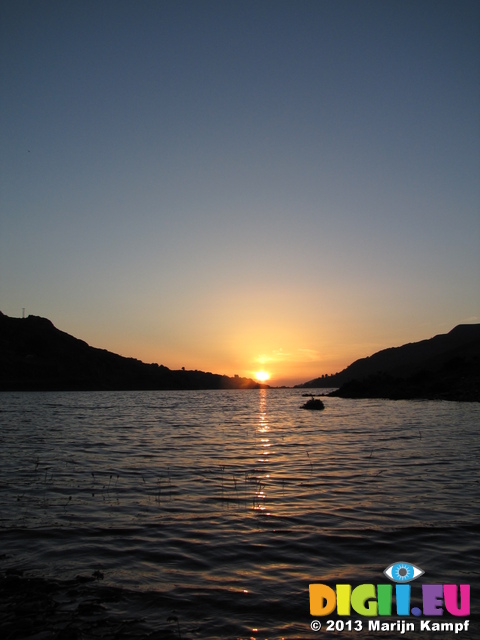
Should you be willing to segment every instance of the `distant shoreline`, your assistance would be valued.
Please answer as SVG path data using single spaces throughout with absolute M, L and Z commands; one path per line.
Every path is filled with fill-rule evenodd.
M 172 370 L 160 364 L 146 364 L 133 358 L 127 358 L 105 350 L 92 347 L 85 342 L 57 329 L 49 319 L 30 315 L 26 318 L 11 318 L 0 312 L 0 391 L 8 392 L 141 391 L 169 391 L 290 388 L 297 389 L 335 389 L 330 396 L 354 399 L 379 398 L 394 400 L 424 399 L 469 402 L 480 402 L 480 324 L 459 325 L 447 333 L 422 341 L 380 351 L 371 356 L 355 361 L 340 373 L 321 377 L 293 387 L 276 387 L 237 375 L 229 376 L 194 370 Z
M 124 357 L 106 350 L 91 347 L 85 342 L 57 329 L 50 320 L 41 317 L 11 318 L 0 312 L 0 391 L 110 391 L 232 389 L 252 389 L 269 388 L 266 384 L 239 376 L 229 376 L 194 370 L 172 370 L 162 365 L 144 363 L 137 359 Z

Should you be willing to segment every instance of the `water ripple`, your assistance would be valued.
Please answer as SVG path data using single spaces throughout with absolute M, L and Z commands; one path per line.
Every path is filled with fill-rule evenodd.
M 101 569 L 108 587 L 121 587 L 132 606 L 154 629 L 160 614 L 150 603 L 155 594 L 181 608 L 183 625 L 197 638 L 255 637 L 254 628 L 265 637 L 309 638 L 308 583 L 314 581 L 381 581 L 383 568 L 399 558 L 407 558 L 424 568 L 433 582 L 458 581 L 462 575 L 478 586 L 478 574 L 472 571 L 471 558 L 478 554 L 479 492 L 479 405 L 436 402 L 325 399 L 325 412 L 300 412 L 301 394 L 294 390 L 253 391 L 2 394 L 0 414 L 0 517 L 4 567 L 19 567 L 68 579 L 86 570 Z

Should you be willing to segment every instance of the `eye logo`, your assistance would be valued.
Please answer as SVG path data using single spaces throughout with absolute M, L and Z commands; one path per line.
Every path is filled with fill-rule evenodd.
M 400 561 L 392 564 L 384 570 L 384 574 L 391 580 L 398 583 L 406 583 L 415 579 L 424 574 L 424 571 L 412 564 Z

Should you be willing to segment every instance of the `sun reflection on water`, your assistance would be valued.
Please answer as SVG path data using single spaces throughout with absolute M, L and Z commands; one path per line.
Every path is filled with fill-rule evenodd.
M 391 563 L 388 547 L 402 545 L 408 550 L 414 538 L 416 553 L 430 554 L 433 530 L 438 548 L 431 570 L 443 576 L 444 567 L 465 558 L 458 570 L 471 573 L 471 550 L 478 546 L 475 536 L 479 408 L 432 402 L 421 403 L 330 399 L 325 412 L 304 412 L 299 390 L 248 390 L 244 391 L 53 394 L 5 394 L 2 398 L 2 547 L 8 567 L 15 561 L 72 579 L 88 567 L 104 571 L 107 583 L 151 596 L 154 591 L 164 594 L 167 605 L 125 604 L 125 614 L 134 617 L 148 610 L 148 627 L 158 628 L 167 617 L 165 608 L 179 599 L 189 625 L 203 625 L 198 637 L 225 638 L 233 624 L 236 638 L 279 638 L 285 629 L 290 639 L 308 615 L 308 582 L 367 582 L 378 569 L 377 558 L 367 558 L 365 548 L 380 549 Z M 451 545 L 453 538 L 462 540 L 460 556 Z M 210 633 L 213 620 L 218 621 L 220 632 Z M 455 581 L 454 570 L 445 579 Z M 196 623 L 200 605 L 203 617 Z M 32 535 L 40 544 L 31 546 Z
M 259 413 L 258 422 L 255 434 L 260 436 L 258 440 L 258 447 L 257 462 L 265 466 L 269 461 L 269 449 L 271 446 L 270 438 L 268 435 L 270 429 L 267 412 L 267 389 L 260 389 L 259 394 Z M 268 468 L 265 467 L 260 469 L 260 473 L 257 474 L 256 480 L 255 495 L 253 503 L 253 509 L 259 511 L 265 512 L 267 507 L 265 503 L 267 495 L 265 491 L 270 474 L 266 472 Z

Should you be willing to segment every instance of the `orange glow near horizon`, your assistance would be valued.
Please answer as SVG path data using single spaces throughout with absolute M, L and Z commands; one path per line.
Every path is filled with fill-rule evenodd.
M 247 322 L 239 329 L 230 326 L 227 335 L 223 335 L 221 325 L 213 327 L 206 339 L 200 339 L 199 335 L 184 328 L 181 339 L 173 340 L 170 333 L 163 335 L 154 324 L 140 335 L 129 336 L 129 325 L 122 325 L 121 330 L 105 332 L 105 328 L 89 332 L 74 324 L 70 326 L 57 320 L 57 327 L 97 348 L 106 349 L 123 356 L 135 358 L 147 363 L 156 363 L 174 370 L 181 369 L 207 371 L 217 374 L 231 376 L 237 375 L 275 386 L 293 386 L 322 376 L 339 372 L 359 358 L 365 357 L 389 346 L 415 341 L 418 335 L 410 334 L 395 340 L 383 335 L 377 340 L 370 333 L 363 341 L 360 333 L 347 332 L 345 327 L 341 326 L 335 331 L 328 331 L 325 327 L 317 328 L 314 335 L 304 331 L 300 340 L 291 325 L 276 324 L 272 321 L 268 326 L 269 332 L 250 326 Z

